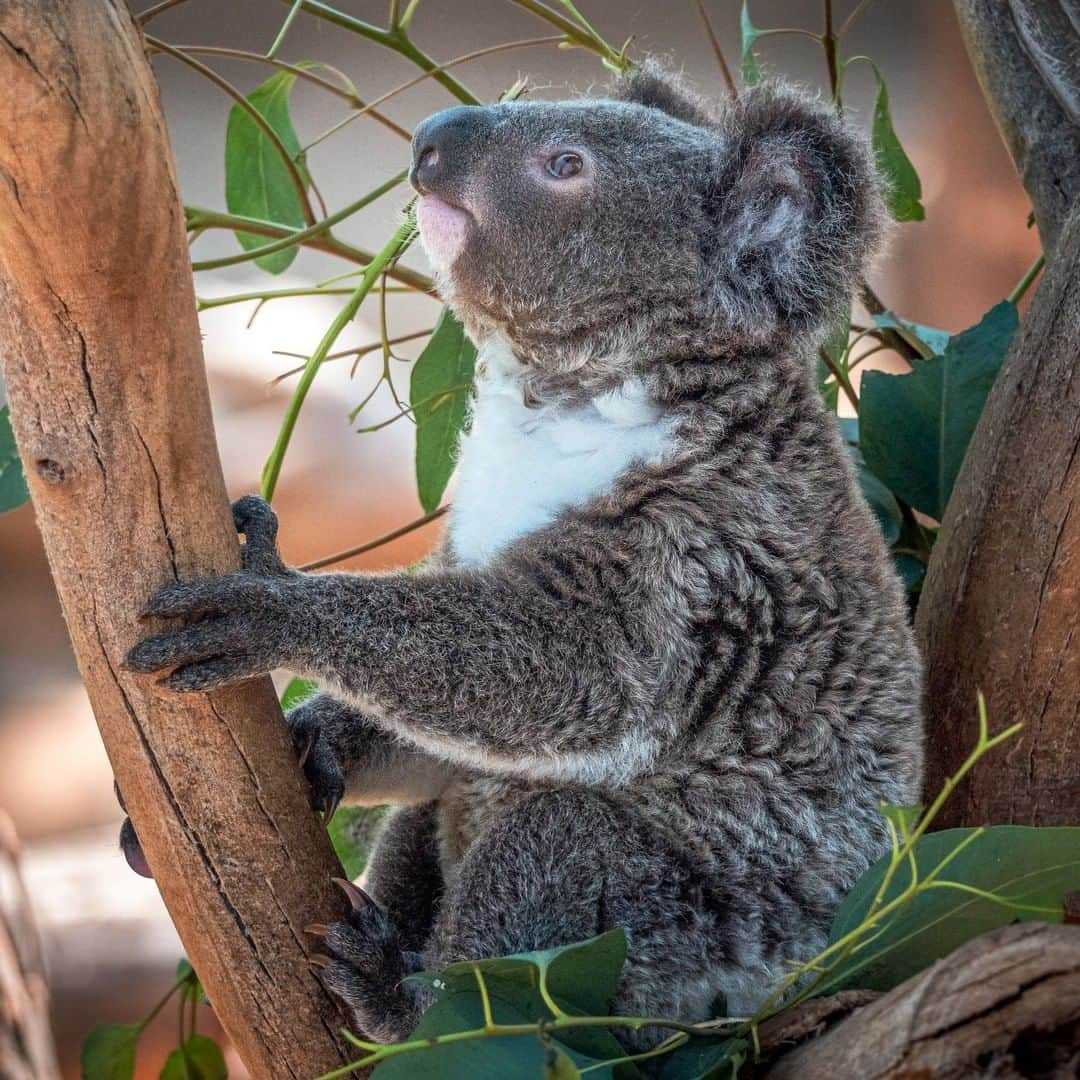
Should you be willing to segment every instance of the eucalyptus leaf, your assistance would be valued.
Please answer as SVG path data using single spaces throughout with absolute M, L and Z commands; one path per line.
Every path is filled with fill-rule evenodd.
M 415 469 L 419 499 L 425 512 L 430 513 L 438 507 L 453 470 L 460 437 L 467 417 L 469 397 L 474 376 L 476 349 L 465 334 L 464 327 L 445 307 L 440 315 L 430 339 L 414 365 L 410 385 L 410 403 L 416 423 Z
M 949 342 L 951 335 L 946 331 L 924 325 L 899 317 L 892 312 L 886 311 L 872 316 L 874 324 L 881 328 L 890 328 L 914 337 L 925 346 L 928 351 L 935 355 L 939 355 L 944 352 Z
M 196 1034 L 185 1040 L 180 1047 L 171 1052 L 160 1074 L 160 1080 L 227 1080 L 228 1072 L 221 1049 L 215 1041 L 207 1037 Z
M 299 195 L 278 150 L 260 127 L 240 105 L 236 104 L 230 110 L 226 132 L 225 163 L 226 202 L 229 212 L 296 229 L 303 228 L 305 220 Z M 294 161 L 307 188 L 308 177 L 301 153 L 301 146 L 289 113 L 289 97 L 296 78 L 294 73 L 282 70 L 247 94 L 247 100 L 266 121 Z M 254 261 L 262 269 L 273 274 L 282 273 L 292 262 L 299 250 L 293 246 L 260 257 Z M 268 243 L 266 237 L 237 232 L 237 239 L 246 251 Z
M 754 44 L 763 31 L 753 25 L 749 13 L 748 0 L 743 0 L 740 16 L 740 25 L 742 52 L 742 72 L 744 83 L 748 86 L 754 86 L 759 84 L 763 77 L 762 72 L 754 52 Z
M 311 697 L 317 691 L 317 683 L 313 681 L 296 677 L 292 679 L 285 688 L 281 696 L 280 704 L 283 711 L 287 711 Z
M 95 1027 L 83 1044 L 81 1059 L 83 1080 L 130 1080 L 134 1075 L 136 1047 L 141 1030 L 137 1024 L 103 1024 Z
M 860 406 L 860 444 L 868 467 L 900 499 L 930 517 L 941 520 L 973 432 L 995 378 L 1007 352 L 1018 323 L 1016 307 L 1006 300 L 992 308 L 979 324 L 951 338 L 942 356 L 914 362 L 912 373 L 895 375 L 869 370 L 862 378 Z
M 921 203 L 922 190 L 918 174 L 901 144 L 893 126 L 886 83 L 875 66 L 877 89 L 872 128 L 872 144 L 878 167 L 886 182 L 885 196 L 887 205 L 894 219 L 898 221 L 917 221 L 925 219 L 925 211 Z
M 850 332 L 850 313 L 846 312 L 835 324 L 821 347 L 824 353 L 835 367 L 846 373 L 846 355 Z M 828 409 L 835 414 L 837 412 L 840 387 L 824 357 L 819 354 L 817 367 L 819 391 Z
M 748 1046 L 745 1040 L 725 1037 L 707 1038 L 691 1037 L 689 1041 L 669 1055 L 659 1059 L 659 1067 L 656 1073 L 658 1080 L 736 1080 L 739 1068 L 746 1059 Z
M 925 890 L 884 920 L 864 944 L 821 984 L 817 992 L 824 995 L 851 987 L 888 991 L 982 933 L 1019 921 L 1061 922 L 1063 894 L 1080 888 L 1080 827 L 1046 827 L 996 826 L 982 830 L 952 829 L 923 836 L 914 847 L 919 879 L 923 879 L 953 853 L 957 852 L 935 878 L 941 882 L 954 882 L 997 896 L 997 901 L 944 885 Z M 836 942 L 862 923 L 883 880 L 889 862 L 887 855 L 864 873 L 843 902 L 831 928 L 829 943 Z M 911 883 L 911 867 L 902 862 L 883 898 L 887 903 Z
M 0 410 L 0 512 L 11 510 L 23 505 L 30 497 L 26 484 L 11 425 L 9 408 L 6 404 Z

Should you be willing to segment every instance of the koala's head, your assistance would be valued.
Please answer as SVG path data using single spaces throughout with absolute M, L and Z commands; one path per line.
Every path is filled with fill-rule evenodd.
M 436 270 L 442 292 L 476 339 L 503 333 L 519 359 L 553 376 L 610 377 L 645 368 L 653 360 L 789 347 L 797 339 L 813 338 L 849 295 L 881 232 L 884 217 L 877 178 L 867 147 L 832 110 L 786 88 L 753 89 L 714 115 L 657 68 L 648 66 L 616 84 L 611 98 L 450 108 L 421 123 L 413 137 L 412 183 L 421 196 L 418 213 L 421 240 Z

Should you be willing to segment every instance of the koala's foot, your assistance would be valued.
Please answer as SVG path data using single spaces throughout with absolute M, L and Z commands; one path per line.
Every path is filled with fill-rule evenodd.
M 423 990 L 403 983 L 406 976 L 421 969 L 420 955 L 403 951 L 393 921 L 365 892 L 349 882 L 337 880 L 349 897 L 352 909 L 347 921 L 326 926 L 314 925 L 307 928 L 308 932 L 323 938 L 328 955 L 313 958 L 326 987 L 346 1005 L 353 1015 L 357 1029 L 367 1038 L 383 1043 L 399 1042 L 406 1038 L 416 1025 L 427 1002 Z
M 291 710 L 286 719 L 298 761 L 310 786 L 310 804 L 315 811 L 321 813 L 326 822 L 330 821 L 345 793 L 345 779 L 343 770 L 330 733 L 324 729 L 328 710 L 326 704 L 328 699 L 317 696 Z

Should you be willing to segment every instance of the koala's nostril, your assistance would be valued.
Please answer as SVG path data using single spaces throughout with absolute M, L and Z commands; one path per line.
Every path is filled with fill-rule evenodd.
M 421 153 L 418 164 L 420 169 L 425 170 L 431 170 L 437 165 L 439 158 L 439 151 L 433 147 L 428 147 Z

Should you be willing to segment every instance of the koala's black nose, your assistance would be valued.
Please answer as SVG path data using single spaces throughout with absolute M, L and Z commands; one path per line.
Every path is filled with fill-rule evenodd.
M 427 194 L 438 190 L 454 177 L 462 175 L 473 155 L 474 149 L 490 124 L 485 108 L 472 106 L 457 106 L 441 111 L 423 121 L 415 130 L 412 141 L 413 159 L 409 180 L 420 194 Z

